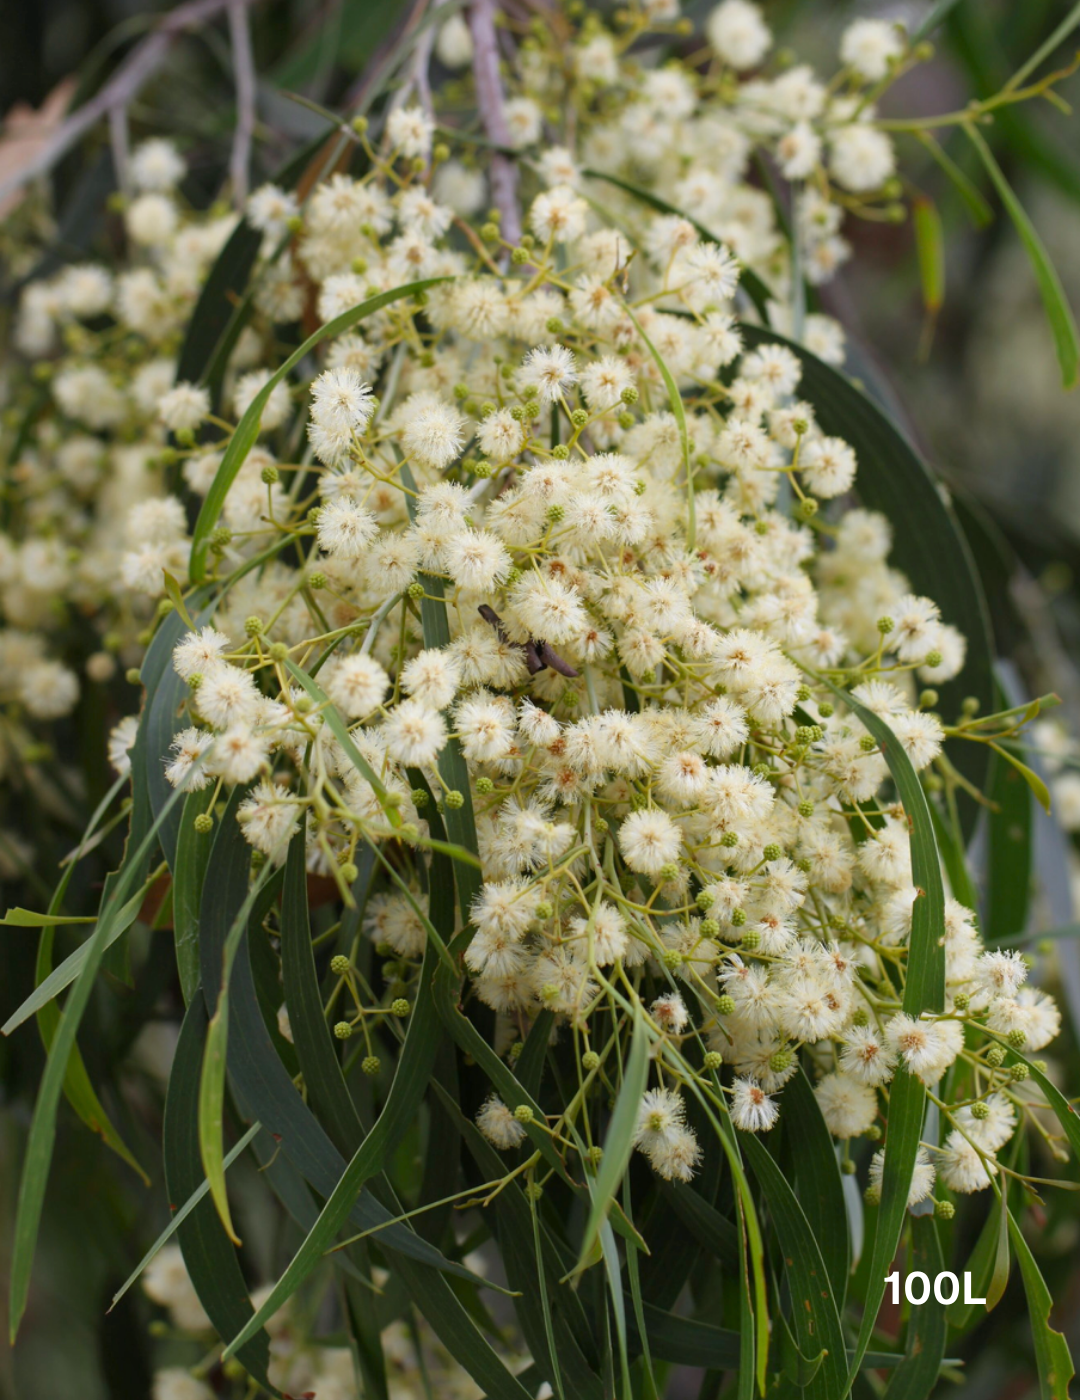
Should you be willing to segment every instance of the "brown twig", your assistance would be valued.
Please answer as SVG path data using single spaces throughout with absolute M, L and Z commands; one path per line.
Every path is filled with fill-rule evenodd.
M 163 17 L 153 31 L 140 41 L 97 94 L 71 114 L 28 163 L 0 184 L 0 203 L 32 180 L 48 172 L 84 134 L 114 109 L 126 107 L 163 63 L 172 45 L 180 35 L 205 23 L 235 3 L 246 6 L 258 0 L 189 0 Z
M 228 15 L 236 95 L 237 116 L 229 167 L 234 202 L 240 208 L 243 204 L 249 191 L 250 163 L 256 116 L 256 76 L 247 8 L 248 0 L 228 0 Z
M 508 147 L 512 144 L 504 107 L 495 22 L 496 0 L 474 0 L 468 13 L 474 48 L 473 71 L 479 110 L 488 138 L 499 146 Z M 491 188 L 493 204 L 500 211 L 502 236 L 507 243 L 515 244 L 519 242 L 522 230 L 517 195 L 518 172 L 515 160 L 501 152 L 494 152 L 491 159 Z

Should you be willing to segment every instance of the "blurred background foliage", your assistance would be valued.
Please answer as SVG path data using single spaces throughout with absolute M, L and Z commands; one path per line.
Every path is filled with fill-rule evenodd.
M 852 365 L 920 447 L 954 497 L 981 567 L 1000 651 L 1015 663 L 1005 678 L 1030 695 L 1057 690 L 1069 729 L 1080 728 L 1080 394 L 1064 394 L 1039 294 L 1013 227 L 989 193 L 993 219 L 981 228 L 931 157 L 908 149 L 902 163 L 914 187 L 938 212 L 944 232 L 944 296 L 929 307 L 912 223 L 862 223 L 848 229 L 859 254 L 822 294 L 823 308 L 843 320 L 853 346 Z M 1 1400 L 147 1400 L 152 1364 L 167 1361 L 170 1343 L 154 1336 L 154 1309 L 135 1289 L 109 1314 L 108 1301 L 168 1217 L 159 1157 L 163 1088 L 181 1006 L 170 941 L 138 923 L 146 962 L 135 987 L 118 960 L 98 987 L 79 1045 L 105 1106 L 150 1178 L 149 1189 L 67 1110 L 61 1118 L 30 1307 L 17 1349 L 0 1348 Z M 265 0 L 250 9 L 259 85 L 255 177 L 264 178 L 326 123 L 286 92 L 335 108 L 347 105 L 371 63 L 411 18 L 408 0 Z M 29 115 L 88 98 L 169 6 L 122 0 L 14 0 L 5 6 L 0 58 L 0 110 L 8 133 Z M 1071 9 L 1066 0 L 959 0 L 935 34 L 936 56 L 898 84 L 886 103 L 912 115 L 950 110 L 997 90 Z M 234 117 L 234 87 L 227 28 L 220 15 L 175 42 L 164 67 L 130 107 L 131 136 L 172 135 L 189 160 L 186 196 L 197 206 L 211 203 L 222 183 Z M 995 153 L 1049 248 L 1071 304 L 1080 305 L 1080 160 L 1075 126 L 1046 103 L 1002 110 L 993 131 Z M 28 198 L 0 226 L 3 295 L 10 299 L 40 258 L 68 259 L 118 236 L 105 202 L 114 182 L 107 136 L 102 124 L 53 171 L 47 204 Z M 962 1345 L 964 1400 L 1019 1400 L 1039 1392 L 1015 1277 L 1001 1305 Z M 0 1045 L 0 1290 L 6 1288 L 17 1166 L 43 1061 L 41 1042 L 28 1027 Z M 25 793 L 22 829 L 42 879 L 29 888 L 0 853 L 1 903 L 44 906 L 56 866 L 83 828 L 78 813 L 65 825 L 68 795 L 41 786 Z M 766 17 L 781 39 L 809 58 L 833 56 L 840 30 L 857 13 L 904 19 L 914 30 L 932 4 L 765 0 Z M 1051 1192 L 1034 1245 L 1056 1305 L 1055 1323 L 1080 1348 L 1080 1196 Z M 1043 927 L 1070 921 L 1072 895 L 1061 831 L 1047 822 L 1034 828 Z M 270 1276 L 289 1242 L 273 1236 L 271 1196 L 253 1167 L 237 1166 L 247 1175 L 236 1194 L 251 1239 L 263 1241 L 265 1256 L 249 1260 L 257 1280 Z M 10 1010 L 33 986 L 36 940 L 28 930 L 0 930 L 0 1000 Z M 70 732 L 90 807 L 108 783 L 104 755 L 79 737 L 108 730 L 83 711 Z M 87 897 L 119 858 L 119 827 L 75 874 Z M 1074 1021 L 1060 1048 L 1075 1067 L 1080 996 L 1068 958 L 1060 966 Z M 945 150 L 985 192 L 974 151 L 956 128 Z M 35 251 L 13 260 L 12 227 Z M 1079 75 L 1059 86 L 1065 99 L 1080 99 Z M 699 20 L 708 4 L 683 6 Z

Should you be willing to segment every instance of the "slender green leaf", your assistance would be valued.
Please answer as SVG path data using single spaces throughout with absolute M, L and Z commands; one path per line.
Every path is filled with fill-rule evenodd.
M 783 1373 L 791 1383 L 801 1390 L 809 1386 L 819 1370 L 826 1356 L 824 1348 L 812 1357 L 805 1356 L 800 1349 L 786 1317 L 780 1308 L 777 1301 L 775 1313 L 777 1319 L 776 1340 L 779 1352 L 780 1364 Z
M 240 220 L 210 270 L 190 318 L 177 363 L 176 382 L 209 383 L 215 399 L 220 391 L 220 372 L 224 367 L 223 358 L 216 352 L 229 337 L 238 303 L 246 288 L 262 243 L 262 235 L 245 220 Z M 209 373 L 215 366 L 219 372 L 212 377 Z
M 207 1009 L 203 997 L 195 997 L 186 1010 L 175 1054 L 166 1102 L 163 1132 L 163 1156 L 170 1203 L 187 1203 L 207 1182 L 200 1163 L 198 1120 L 198 1091 L 208 1025 Z M 238 1258 L 206 1191 L 178 1224 L 177 1237 L 189 1276 L 210 1322 L 220 1335 L 229 1336 L 252 1314 L 252 1306 Z M 238 1355 L 250 1373 L 276 1395 L 268 1380 L 269 1338 L 261 1329 Z
M 913 46 L 933 32 L 947 17 L 950 11 L 958 4 L 960 0 L 937 0 L 912 35 L 910 41 Z
M 644 1324 L 650 1349 L 654 1357 L 684 1365 L 728 1370 L 740 1368 L 740 1380 L 748 1373 L 753 1394 L 754 1366 L 743 1367 L 743 1345 L 748 1337 L 752 1356 L 754 1328 L 744 1328 L 739 1332 L 721 1328 L 712 1324 L 673 1314 L 645 1301 L 642 1306 Z M 641 1345 L 636 1321 L 632 1316 L 628 1321 L 631 1338 Z
M 1069 305 L 1057 272 L 1034 226 L 1008 183 L 982 135 L 974 125 L 965 123 L 964 130 L 979 154 L 1015 226 L 1032 264 L 1054 340 L 1065 389 L 1077 385 L 1080 370 L 1080 341 L 1073 313 Z
M 291 674 L 308 694 L 313 699 L 320 705 L 324 721 L 342 747 L 349 759 L 369 784 L 379 800 L 389 824 L 394 827 L 402 825 L 402 819 L 395 805 L 387 801 L 387 791 L 383 783 L 357 748 L 340 714 L 323 691 L 308 673 L 287 658 L 285 664 Z
M 1004 745 L 992 743 L 988 746 L 1002 758 L 1006 760 L 1025 781 L 1033 794 L 1047 812 L 1051 811 L 1051 798 L 1046 784 L 1041 777 L 1019 759 Z
M 108 1311 L 110 1312 L 138 1279 L 145 1269 L 210 1190 L 209 1179 L 204 1179 L 201 1185 L 175 1213 L 170 1222 L 153 1243 L 132 1272 L 113 1296 Z M 257 1121 L 243 1135 L 224 1157 L 224 1166 L 226 1170 L 247 1148 L 261 1130 L 261 1125 Z
M 942 815 L 936 802 L 931 800 L 928 805 L 934 828 L 935 837 L 952 896 L 969 909 L 976 910 L 980 904 L 966 864 L 965 854 L 957 835 L 951 828 L 946 817 Z
M 241 938 L 247 930 L 248 920 L 263 887 L 275 871 L 269 859 L 260 870 L 234 918 L 223 948 L 220 991 L 208 1030 L 198 1094 L 198 1127 L 200 1155 L 215 1206 L 228 1236 L 236 1244 L 240 1243 L 231 1220 L 225 1182 L 223 1128 L 226 1068 L 229 1028 L 229 989 L 234 962 Z
M 109 944 L 119 937 L 129 904 L 124 903 L 157 835 L 158 818 L 134 852 L 126 851 L 124 864 L 106 896 L 93 934 L 80 950 L 82 956 L 66 1006 L 49 1051 L 31 1123 L 19 1191 L 13 1241 L 9 1313 L 10 1336 L 13 1343 L 26 1306 L 31 1270 L 55 1138 L 57 1111 L 78 1029 L 88 1003 L 96 975 Z
M 729 1265 L 737 1263 L 740 1256 L 738 1231 L 735 1225 L 687 1184 L 666 1181 L 662 1187 L 662 1195 L 670 1201 L 678 1217 L 718 1260 Z
M 831 1283 L 838 1311 L 842 1311 L 851 1267 L 851 1245 L 841 1172 L 833 1140 L 805 1073 L 801 1069 L 787 1085 L 784 1094 L 785 1124 L 797 1146 L 795 1153 L 795 1193 L 821 1251 L 827 1275 Z
M 819 1244 L 787 1179 L 763 1143 L 753 1134 L 739 1133 L 739 1142 L 766 1199 L 784 1260 L 784 1277 L 792 1299 L 792 1318 L 800 1352 L 808 1359 L 825 1353 L 805 1387 L 806 1400 L 833 1400 L 844 1393 L 846 1376 L 846 1353 L 838 1309 L 838 1296 L 828 1275 Z
M 150 1179 L 122 1138 L 110 1119 L 93 1086 L 79 1047 L 76 1043 L 72 1048 L 64 1081 L 64 1093 L 69 1103 L 85 1125 L 100 1136 L 107 1145 L 141 1177 L 145 1185 L 150 1186 Z M 36 1020 L 45 1050 L 50 1050 L 64 1015 L 54 1003 L 49 1003 L 38 1011 Z M 38 953 L 37 975 L 42 977 L 51 960 L 52 929 L 43 934 Z
M 1007 1223 L 1000 1196 L 995 1196 L 993 1204 L 973 1249 L 966 1263 L 966 1271 L 971 1277 L 971 1296 L 987 1297 L 987 1311 L 990 1306 L 988 1289 L 993 1278 L 998 1277 L 1003 1291 L 1008 1272 L 1008 1234 Z M 959 1332 L 965 1332 L 983 1317 L 982 1306 L 964 1302 L 961 1296 L 945 1309 L 948 1326 Z M 1001 1276 L 1001 1244 L 1004 1236 L 1004 1280 Z
M 928 1305 L 913 1307 L 909 1323 L 905 1356 L 894 1373 L 886 1390 L 886 1400 L 926 1400 L 937 1382 L 945 1350 L 947 1331 L 946 1311 L 941 1306 Z M 923 1215 L 912 1219 L 912 1269 L 922 1271 L 932 1282 L 945 1268 L 936 1222 L 932 1215 Z
M 8 1035 L 32 1015 L 50 1002 L 80 976 L 90 957 L 105 917 L 104 906 L 91 936 L 49 973 L 0 1028 L 0 1033 Z M 102 952 L 113 944 L 134 922 L 145 899 L 149 885 L 148 881 L 118 910 L 110 904 L 104 935 L 105 941 Z
M 410 1124 L 430 1077 L 438 1039 L 438 1020 L 431 989 L 432 977 L 439 954 L 429 941 L 418 985 L 418 993 L 391 1088 L 378 1119 L 339 1179 L 314 1226 L 255 1317 L 227 1344 L 226 1355 L 232 1355 L 281 1306 L 318 1264 L 344 1224 L 365 1182 L 380 1173 L 388 1156 Z
M 1047 1076 L 1042 1068 L 1023 1053 L 1007 1048 L 1006 1064 L 1024 1063 L 1028 1068 L 1030 1076 L 1039 1086 L 1049 1106 L 1057 1118 L 1079 1162 L 1080 1158 L 1080 1113 Z M 991 1031 L 1003 1046 L 1007 1046 L 1006 1039 Z
M 32 911 L 16 906 L 8 911 L 0 921 L 0 925 L 29 928 L 50 928 L 61 925 L 96 923 L 96 916 L 66 916 Z
M 932 819 L 924 791 L 903 747 L 886 722 L 844 692 L 826 682 L 879 743 L 895 783 L 909 824 L 913 882 L 920 893 L 914 904 L 903 1003 L 905 1013 L 917 1017 L 924 1011 L 939 1012 L 944 1008 L 945 962 L 943 942 L 944 918 L 944 891 Z M 924 1085 L 912 1074 L 900 1069 L 892 1081 L 881 1196 L 868 1274 L 866 1298 L 849 1383 L 860 1368 L 862 1355 L 869 1343 L 885 1288 L 885 1278 L 899 1241 L 906 1213 L 906 1204 L 922 1130 L 926 1097 Z
M 982 931 L 987 943 L 997 943 L 1001 939 L 1026 932 L 1031 895 L 1033 851 L 1033 795 L 1029 786 L 1011 764 L 1000 762 L 994 766 L 989 796 L 997 809 L 990 812 L 988 823 L 989 852 L 987 861 L 985 915 L 982 921 Z
M 331 1195 L 347 1164 L 301 1097 L 291 1075 L 278 1056 L 259 1007 L 251 967 L 248 938 L 242 938 L 232 977 L 229 1053 L 229 1078 L 246 1118 L 260 1120 L 275 1145 L 273 1155 L 285 1157 L 324 1200 Z M 214 1008 L 225 941 L 233 918 L 247 891 L 250 853 L 235 815 L 243 792 L 236 789 L 218 829 L 208 868 L 200 921 L 200 951 L 208 1012 Z M 388 1187 L 374 1183 L 353 1202 L 348 1218 L 359 1232 L 379 1227 L 381 1248 L 394 1250 L 399 1273 L 406 1258 L 475 1283 L 477 1277 L 468 1269 L 445 1258 L 441 1252 L 403 1223 L 388 1223 L 401 1212 L 383 1203 L 394 1199 Z M 301 1222 L 312 1202 L 298 1193 L 295 1177 L 282 1175 L 284 1205 Z M 436 1284 L 424 1283 L 429 1292 L 439 1292 Z M 265 887 L 264 895 L 273 889 L 273 881 Z
M 976 187 L 930 132 L 921 131 L 914 134 L 951 181 L 962 199 L 974 224 L 978 229 L 986 226 L 993 221 L 993 211 Z
M 312 947 L 307 892 L 305 829 L 300 828 L 291 841 L 286 862 L 281 919 L 281 953 L 282 977 L 293 1036 L 310 1103 L 338 1150 L 349 1157 L 357 1150 L 363 1137 L 363 1129 L 348 1090 L 324 1011 Z
M 913 203 L 913 223 L 924 306 L 931 317 L 936 316 L 944 302 L 945 286 L 944 238 L 940 215 L 933 201 L 925 196 L 918 196 Z
M 315 332 L 282 363 L 255 397 L 241 418 L 204 500 L 192 536 L 189 576 L 196 584 L 204 581 L 211 532 L 216 524 L 229 490 L 239 470 L 258 437 L 263 410 L 274 388 L 323 340 L 341 335 L 375 312 L 402 299 L 416 295 L 449 279 L 438 277 L 416 281 L 374 296 L 329 321 Z
M 1075 1371 L 1068 1344 L 1063 1334 L 1051 1328 L 1049 1322 L 1052 1299 L 1043 1277 L 1018 1224 L 1010 1212 L 1008 1218 L 1010 1236 L 1019 1264 L 1027 1301 L 1039 1377 L 1041 1400 L 1069 1400 L 1070 1383 Z
M 205 875 L 212 847 L 212 833 L 200 833 L 195 826 L 196 818 L 208 812 L 214 800 L 214 785 L 200 791 L 189 793 L 184 803 L 177 841 L 173 886 L 173 920 L 175 953 L 181 990 L 186 1006 L 198 992 L 200 977 L 199 948 L 199 922 Z
M 643 1015 L 636 1009 L 628 1056 L 625 1063 L 622 1081 L 605 1138 L 600 1168 L 594 1182 L 590 1180 L 591 1206 L 582 1237 L 576 1269 L 582 1268 L 598 1237 L 601 1225 L 618 1190 L 633 1151 L 635 1129 L 648 1078 L 648 1035 Z
M 1080 24 L 1080 4 L 1075 4 L 1055 29 L 1030 57 L 1011 77 L 1005 87 L 1005 91 L 1013 91 L 1020 87 L 1028 76 L 1036 70 L 1068 37 Z
M 545 1226 L 541 1213 L 529 1201 L 516 1181 L 500 1192 L 493 1203 L 498 1241 L 510 1284 L 516 1289 L 515 1307 L 525 1340 L 546 1379 L 570 1400 L 601 1400 L 602 1388 L 588 1352 L 594 1349 L 588 1319 L 575 1289 L 554 1283 L 564 1266 L 555 1236 Z M 506 1172 L 506 1163 L 437 1083 L 440 1098 L 454 1118 L 483 1178 L 493 1181 Z M 540 1303 L 535 1294 L 539 1282 L 546 1302 Z

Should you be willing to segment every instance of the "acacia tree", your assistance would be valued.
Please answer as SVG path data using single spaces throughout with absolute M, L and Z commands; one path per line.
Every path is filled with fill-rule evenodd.
M 1065 1396 L 1073 1365 L 1021 1222 L 1053 1161 L 1075 1164 L 1077 1120 L 1047 1061 L 1062 1015 L 1017 945 L 1026 936 L 1030 802 L 1048 795 L 1027 754 L 1029 725 L 1056 701 L 1003 695 L 981 582 L 966 537 L 930 471 L 850 368 L 843 326 L 821 309 L 820 290 L 850 255 L 849 221 L 914 218 L 929 307 L 941 293 L 940 221 L 903 175 L 904 141 L 921 144 L 976 206 L 984 200 L 936 138 L 957 127 L 1030 253 L 1067 386 L 1077 378 L 1077 331 L 1052 265 L 983 135 L 998 110 L 1057 90 L 1046 64 L 1074 23 L 1062 24 L 996 95 L 929 118 L 883 117 L 881 99 L 929 52 L 928 35 L 866 19 L 844 30 L 834 77 L 770 58 L 775 41 L 757 5 L 723 0 L 698 32 L 663 0 L 607 15 L 578 6 L 540 13 L 478 1 L 465 11 L 420 6 L 368 70 L 346 111 L 313 107 L 319 134 L 268 182 L 251 181 L 256 86 L 243 6 L 228 6 L 238 105 L 224 204 L 194 208 L 177 145 L 157 135 L 129 147 L 122 112 L 176 33 L 213 15 L 210 3 L 176 10 L 41 153 L 31 175 L 110 113 L 122 253 L 44 270 L 21 289 L 8 397 L 13 476 L 4 559 L 5 742 L 61 827 L 77 804 L 67 769 L 45 761 L 76 710 L 115 769 L 52 890 L 5 922 L 41 931 L 33 988 L 2 1027 L 9 1036 L 35 1018 L 47 1051 L 22 1160 L 10 1283 L 13 1337 L 26 1307 L 61 1098 L 137 1171 L 124 1122 L 103 1103 L 78 1038 L 103 973 L 130 981 L 148 1013 L 171 982 L 180 1026 L 165 1091 L 161 1162 L 172 1219 L 133 1273 L 181 1335 L 156 1371 L 156 1395 L 392 1393 L 397 1368 L 453 1394 L 662 1395 L 674 1364 L 702 1368 L 701 1395 L 801 1390 L 824 1399 L 873 1390 L 927 1396 L 981 1313 L 966 1301 L 914 1310 L 888 1347 L 874 1329 L 896 1251 L 928 1275 L 965 1269 L 993 1307 L 1018 1262 L 1044 1396 Z M 127 835 L 95 909 L 85 872 L 111 831 Z M 15 855 L 48 887 L 51 864 L 16 842 Z M 56 934 L 84 922 L 86 937 L 55 961 Z M 977 890 L 976 831 L 995 865 Z M 974 1241 L 960 1206 L 987 1198 Z M 116 724 L 95 688 L 127 697 Z

